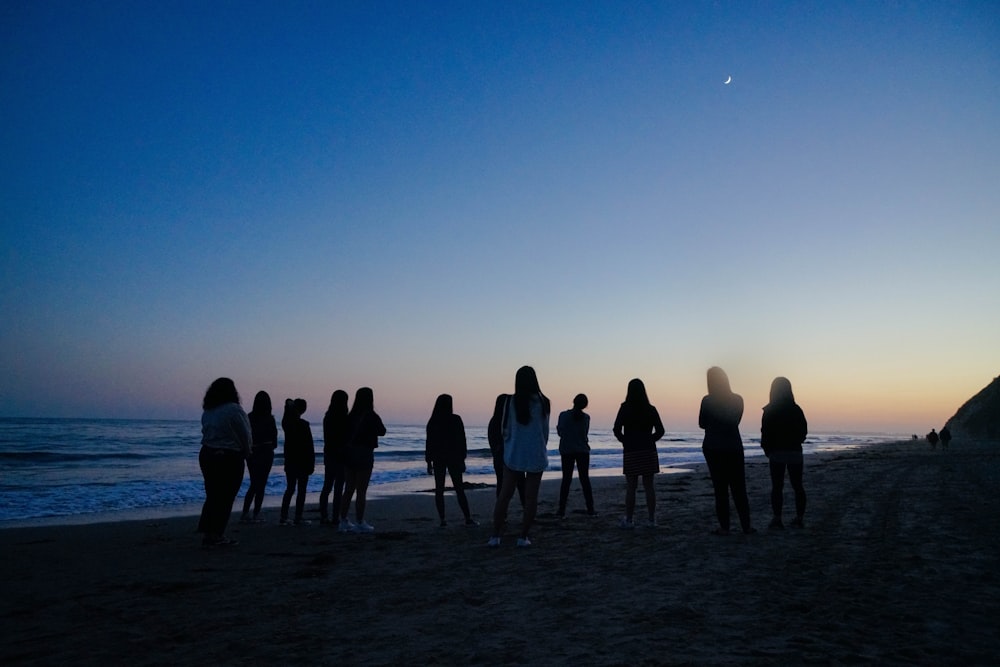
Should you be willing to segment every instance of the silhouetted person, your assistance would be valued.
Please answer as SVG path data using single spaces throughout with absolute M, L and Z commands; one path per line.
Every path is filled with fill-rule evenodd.
M 203 547 L 232 546 L 237 543 L 225 537 L 225 532 L 236 496 L 242 483 L 244 471 L 244 461 L 251 455 L 252 439 L 249 419 L 240 405 L 240 397 L 232 380 L 228 378 L 218 378 L 210 385 L 203 399 L 202 430 L 202 445 L 199 455 L 199 463 L 203 476 L 206 495 L 198 526 L 198 532 L 203 533 Z
M 939 436 L 933 428 L 927 435 L 926 438 L 933 450 L 939 442 Z
M 939 434 L 941 444 L 943 449 L 947 448 L 952 438 L 951 433 L 947 426 L 943 427 Z
M 776 377 L 771 384 L 769 404 L 763 408 L 761 431 L 761 445 L 768 459 L 771 482 L 771 503 L 773 518 L 769 527 L 773 529 L 782 529 L 783 484 L 786 468 L 795 497 L 796 516 L 790 525 L 802 528 L 806 505 L 806 496 L 803 485 L 803 458 L 802 445 L 807 435 L 807 423 L 803 412 L 795 402 L 790 381 L 783 377 Z
M 308 524 L 303 518 L 308 479 L 315 469 L 315 450 L 310 424 L 301 417 L 307 409 L 306 400 L 299 398 L 286 400 L 285 409 L 281 424 L 284 434 L 284 466 L 287 485 L 282 501 L 280 522 L 287 525 L 290 504 L 293 494 L 296 498 L 294 525 Z
M 651 405 L 643 382 L 637 378 L 628 383 L 625 401 L 620 406 L 613 428 L 614 435 L 623 444 L 623 470 L 626 480 L 626 491 L 625 514 L 620 523 L 620 527 L 630 529 L 634 527 L 634 514 L 638 481 L 641 476 L 645 493 L 649 527 L 657 527 L 655 510 L 656 504 L 653 477 L 659 470 L 656 442 L 664 435 L 665 431 L 657 409 Z
M 324 482 L 321 490 L 319 502 L 321 523 L 328 523 L 332 513 L 333 521 L 339 520 L 343 492 L 346 481 L 344 460 L 348 434 L 348 394 L 342 390 L 337 390 L 332 393 L 329 405 L 323 420 L 324 450 Z M 333 490 L 333 499 L 332 512 L 328 514 L 329 495 Z
M 740 520 L 743 532 L 748 534 L 754 532 L 750 522 L 749 504 L 746 487 L 742 439 L 738 428 L 743 414 L 744 404 L 741 396 L 731 391 L 728 377 L 721 368 L 711 367 L 707 373 L 708 394 L 702 400 L 699 417 L 699 427 L 705 430 L 703 451 L 710 473 L 714 490 L 716 511 L 719 527 L 715 532 L 721 535 L 728 535 L 730 530 L 729 498 L 730 492 Z
M 525 493 L 522 526 L 517 545 L 521 547 L 530 546 L 529 532 L 537 511 L 538 494 L 543 472 L 548 465 L 547 446 L 549 431 L 550 403 L 540 389 L 536 373 L 531 366 L 523 366 L 516 372 L 514 393 L 506 402 L 501 425 L 504 438 L 504 463 L 503 484 L 495 506 L 493 520 L 493 533 L 488 542 L 490 547 L 499 547 L 506 522 L 508 508 L 519 479 L 525 479 Z
M 588 515 L 596 515 L 589 475 L 589 463 L 590 457 L 589 434 L 590 416 L 583 411 L 588 405 L 587 396 L 581 393 L 574 398 L 572 409 L 561 412 L 557 422 L 557 432 L 560 437 L 559 451 L 561 459 L 562 479 L 560 490 L 558 516 L 564 518 L 575 465 L 577 467 Z
M 247 464 L 250 477 L 250 485 L 244 500 L 241 522 L 258 522 L 266 487 L 272 467 L 277 443 L 277 427 L 272 411 L 272 404 L 269 394 L 260 390 L 255 397 L 253 407 L 248 416 L 252 434 L 253 450 Z M 250 513 L 251 505 L 253 505 L 253 514 L 251 520 Z
M 488 441 L 491 451 L 494 469 L 497 481 L 496 496 L 499 497 L 503 482 L 504 460 L 504 442 L 502 428 L 503 415 L 509 399 L 509 394 L 499 394 L 496 399 L 494 412 L 488 423 L 487 431 Z M 522 507 L 524 503 L 524 481 L 522 477 L 517 484 L 517 490 Z
M 442 394 L 437 398 L 426 428 L 425 459 L 427 463 L 427 472 L 435 477 L 435 502 L 442 527 L 446 526 L 444 496 L 446 476 L 450 476 L 466 526 L 478 525 L 471 515 L 463 484 L 462 474 L 465 470 L 465 462 L 467 455 L 467 442 L 464 424 L 460 416 L 453 413 L 453 396 Z
M 346 482 L 340 515 L 339 532 L 374 533 L 374 527 L 364 520 L 366 505 L 366 496 L 374 465 L 374 451 L 378 446 L 378 437 L 386 435 L 386 430 L 381 418 L 375 411 L 373 389 L 366 387 L 357 390 L 349 415 L 348 438 L 345 461 Z M 357 492 L 355 512 L 357 524 L 352 524 L 347 518 L 350 508 L 351 498 Z

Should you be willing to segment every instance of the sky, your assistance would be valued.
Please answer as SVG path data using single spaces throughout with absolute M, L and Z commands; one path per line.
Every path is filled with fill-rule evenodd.
M 747 403 L 742 430 L 754 433 L 773 377 L 788 376 L 813 430 L 927 433 L 1000 373 L 1000 14 L 993 2 L 67 2 L 2 0 L 0 21 L 0 417 L 198 418 L 205 389 L 216 376 L 233 377 L 248 409 L 257 390 L 309 401 L 306 418 L 318 424 L 333 390 L 370 386 L 386 423 L 423 424 L 439 393 L 450 393 L 467 425 L 485 424 L 498 393 L 512 391 L 516 368 L 531 364 L 555 410 L 569 409 L 576 393 L 588 394 L 594 428 L 609 428 L 631 378 L 642 378 L 669 431 L 695 430 L 708 367 L 720 365 Z

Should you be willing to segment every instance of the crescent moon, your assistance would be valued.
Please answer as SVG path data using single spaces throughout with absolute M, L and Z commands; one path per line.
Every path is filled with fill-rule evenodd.
M 729 75 L 725 82 L 723 83 L 727 85 L 731 83 L 732 79 L 731 75 L 730 77 Z

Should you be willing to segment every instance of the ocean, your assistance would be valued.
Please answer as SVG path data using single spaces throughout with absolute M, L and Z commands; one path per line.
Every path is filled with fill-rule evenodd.
M 197 513 L 205 497 L 198 461 L 201 434 L 199 421 L 86 419 L 25 419 L 0 418 L 0 527 L 36 520 L 79 522 Z M 423 425 L 387 425 L 387 435 L 379 440 L 369 497 L 433 489 L 433 480 L 425 473 Z M 701 432 L 670 432 L 657 444 L 661 468 L 681 468 L 702 462 Z M 469 453 L 465 480 L 472 483 L 496 483 L 485 427 L 467 427 Z M 610 430 L 591 429 L 591 475 L 620 474 L 621 448 Z M 804 447 L 807 452 L 847 449 L 867 443 L 907 439 L 902 434 L 832 433 L 810 435 Z M 286 484 L 281 462 L 281 428 L 275 465 L 268 482 L 264 509 L 277 507 Z M 317 471 L 309 480 L 310 503 L 322 487 L 322 428 L 312 424 L 317 452 Z M 559 472 L 558 437 L 553 426 L 550 439 L 548 478 Z M 759 434 L 743 434 L 747 457 L 760 456 Z M 246 475 L 237 503 L 238 508 L 250 480 Z

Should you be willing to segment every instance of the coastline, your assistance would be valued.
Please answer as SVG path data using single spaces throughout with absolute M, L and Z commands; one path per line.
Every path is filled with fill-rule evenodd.
M 495 489 L 471 489 L 468 500 L 482 526 L 465 529 L 452 493 L 445 495 L 450 527 L 438 529 L 433 494 L 422 491 L 371 499 L 367 515 L 376 535 L 340 535 L 327 526 L 283 527 L 276 523 L 278 498 L 268 497 L 266 524 L 229 526 L 241 544 L 233 550 L 201 550 L 191 516 L 73 525 L 12 527 L 0 530 L 0 546 L 8 565 L 0 609 L 7 630 L 0 641 L 0 659 L 7 664 L 98 663 L 173 664 L 292 662 L 307 664 L 473 663 L 698 664 L 879 663 L 991 664 L 1000 648 L 991 620 L 1000 617 L 1000 518 L 992 511 L 1000 486 L 1000 448 L 996 443 L 956 442 L 945 452 L 909 441 L 808 456 L 804 480 L 809 499 L 805 530 L 767 531 L 769 478 L 765 459 L 747 459 L 747 481 L 756 535 L 712 536 L 715 523 L 711 486 L 703 463 L 685 473 L 656 476 L 659 529 L 617 529 L 625 495 L 621 475 L 593 477 L 598 517 L 585 516 L 578 480 L 574 479 L 566 520 L 557 520 L 558 473 L 544 478 L 532 548 L 512 546 L 521 508 L 512 502 L 508 532 L 500 549 L 485 548 Z M 791 489 L 785 484 L 786 519 L 790 517 Z

